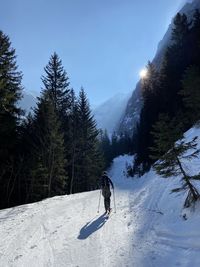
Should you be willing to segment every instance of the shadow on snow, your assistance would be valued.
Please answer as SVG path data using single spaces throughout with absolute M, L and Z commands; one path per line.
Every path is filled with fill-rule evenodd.
M 103 215 L 102 215 L 95 220 L 93 222 L 93 220 L 85 224 L 80 231 L 78 238 L 78 239 L 82 240 L 87 238 L 96 231 L 100 229 L 105 223 L 107 220 L 107 215 L 106 217 L 104 213 Z

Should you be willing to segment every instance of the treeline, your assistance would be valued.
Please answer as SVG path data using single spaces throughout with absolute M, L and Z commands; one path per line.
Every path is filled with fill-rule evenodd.
M 120 155 L 131 153 L 133 150 L 133 141 L 131 137 L 126 133 L 118 135 L 115 131 L 110 137 L 105 129 L 105 131 L 100 130 L 100 144 L 101 150 L 103 154 L 106 168 L 108 168 L 112 162 L 112 160 L 116 157 Z
M 137 130 L 134 134 L 134 147 L 133 152 L 135 152 L 136 156 L 132 172 L 140 175 L 149 170 L 150 166 L 161 156 L 161 153 L 155 153 L 155 148 L 160 141 L 160 148 L 166 148 L 159 151 L 163 154 L 171 148 L 172 143 L 176 141 L 181 136 L 183 132 L 190 128 L 196 122 L 200 119 L 200 14 L 199 9 L 195 11 L 190 22 L 186 15 L 178 13 L 174 19 L 171 41 L 171 45 L 166 49 L 161 68 L 157 69 L 150 61 L 147 66 L 148 76 L 141 81 L 142 87 L 142 93 L 144 102 Z M 166 121 L 166 117 L 168 122 L 173 122 L 176 132 L 167 146 L 162 145 L 163 139 L 158 136 L 165 136 L 162 126 Z M 156 125 L 160 125 L 160 133 L 155 134 L 155 129 Z
M 44 73 L 42 77 L 43 86 L 40 97 L 38 97 L 37 105 L 32 114 L 25 117 L 24 112 L 17 106 L 22 96 L 22 74 L 17 67 L 15 51 L 12 47 L 8 36 L 0 30 L 0 208 L 10 207 L 11 206 L 40 200 L 47 197 L 69 193 L 80 192 L 90 190 L 97 188 L 97 181 L 105 165 L 100 143 L 99 138 L 99 133 L 96 127 L 96 123 L 92 115 L 87 97 L 82 87 L 78 96 L 76 96 L 74 90 L 70 88 L 69 79 L 60 59 L 56 53 L 51 56 L 47 65 L 44 69 Z

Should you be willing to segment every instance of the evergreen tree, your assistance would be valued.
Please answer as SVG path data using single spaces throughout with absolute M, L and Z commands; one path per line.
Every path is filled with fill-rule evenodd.
M 137 136 L 138 137 L 136 151 L 137 155 L 135 161 L 135 169 L 142 164 L 143 166 L 143 170 L 146 171 L 148 170 L 152 162 L 149 156 L 149 152 L 148 147 L 153 143 L 152 137 L 150 134 L 153 125 L 157 119 L 159 111 L 163 108 L 162 104 L 159 105 L 160 101 L 159 82 L 160 75 L 153 64 L 149 62 L 147 66 L 147 70 L 148 76 L 142 80 L 142 85 L 143 107 L 141 111 L 140 123 L 139 124 Z
M 111 145 L 112 159 L 114 159 L 118 154 L 118 134 L 117 136 L 116 132 L 113 132 L 112 136 L 111 137 Z
M 17 132 L 21 110 L 17 106 L 17 102 L 20 101 L 22 88 L 21 83 L 22 77 L 22 73 L 18 71 L 16 60 L 15 49 L 11 48 L 11 43 L 8 36 L 1 31 L 0 32 L 0 126 L 0 177 L 0 206 L 5 207 L 10 205 L 12 201 L 11 199 L 13 194 L 17 177 L 16 176 L 18 171 L 16 169 L 16 155 L 15 151 L 17 142 Z
M 109 167 L 111 163 L 112 159 L 111 143 L 108 135 L 107 130 L 104 130 L 104 133 L 101 129 L 99 134 L 100 142 L 100 148 L 102 152 L 104 159 L 105 164 L 105 168 Z
M 160 113 L 168 113 L 171 120 L 178 114 L 181 119 L 185 110 L 182 99 L 179 92 L 181 91 L 182 87 L 181 79 L 186 69 L 192 62 L 192 53 L 190 47 L 190 25 L 185 14 L 180 14 L 178 13 L 174 19 L 174 23 L 172 31 L 172 44 L 167 48 L 160 71 L 158 72 L 153 65 L 149 63 L 147 67 L 147 71 L 148 75 L 147 78 L 142 80 L 142 94 L 144 103 L 141 112 L 140 121 L 137 134 L 134 136 L 138 139 L 135 141 L 136 147 L 135 170 L 138 169 L 141 174 L 149 169 L 154 160 L 149 157 L 150 153 L 149 149 L 153 144 L 154 137 L 151 135 L 152 127 L 156 122 Z M 185 127 L 185 131 L 189 125 L 184 118 Z
M 188 21 L 187 16 L 184 14 L 177 13 L 173 21 L 174 26 L 172 32 L 172 41 L 174 41 L 174 45 L 178 45 L 179 47 L 183 47 L 185 43 L 186 39 L 185 37 L 186 37 L 189 32 L 189 28 L 190 24 Z
M 195 158 L 199 154 L 200 150 L 197 149 L 197 142 L 196 144 L 197 137 L 193 138 L 193 140 L 188 142 L 185 141 L 181 133 L 181 123 L 175 119 L 171 121 L 168 115 L 163 114 L 160 117 L 158 122 L 153 126 L 154 130 L 152 133 L 154 137 L 154 145 L 151 149 L 152 153 L 152 157 L 155 159 L 160 159 L 154 165 L 156 172 L 163 177 L 177 176 L 180 175 L 182 176 L 183 183 L 181 187 L 173 190 L 173 192 L 178 192 L 182 190 L 187 190 L 188 192 L 184 205 L 184 207 L 188 207 L 199 199 L 200 195 L 197 189 L 191 181 L 193 179 L 200 179 L 200 174 L 192 176 L 186 173 L 186 171 L 183 166 L 182 159 L 189 160 Z M 178 142 L 174 142 L 180 137 L 182 138 Z
M 80 123 L 78 105 L 74 90 L 72 88 L 71 93 L 71 107 L 69 117 L 69 127 L 68 142 L 69 144 L 67 152 L 67 156 L 69 160 L 68 165 L 68 171 L 70 179 L 70 183 L 69 192 L 71 195 L 73 192 L 74 182 L 76 182 L 76 176 L 78 167 L 77 164 L 78 159 L 80 151 L 79 136 L 79 129 Z
M 60 113 L 59 115 L 65 116 L 69 109 L 69 100 L 70 94 L 69 83 L 67 74 L 62 65 L 62 61 L 61 60 L 55 52 L 54 53 L 51 57 L 47 65 L 44 69 L 46 75 L 42 77 L 42 81 L 44 85 L 44 91 L 47 91 L 51 98 L 53 102 L 55 110 L 56 111 Z
M 29 197 L 31 201 L 35 200 L 39 200 L 43 198 L 58 195 L 65 194 L 67 190 L 67 177 L 65 169 L 66 161 L 64 151 L 64 139 L 63 135 L 61 131 L 61 125 L 56 111 L 55 110 L 55 106 L 50 96 L 45 91 L 42 96 L 39 100 L 37 107 L 35 110 L 34 127 L 34 138 L 32 146 L 34 150 L 34 165 L 31 171 L 31 176 Z
M 81 191 L 86 191 L 91 189 L 96 188 L 97 184 L 98 177 L 99 177 L 102 170 L 103 165 L 103 161 L 102 156 L 100 152 L 100 148 L 98 138 L 98 131 L 96 128 L 96 123 L 92 115 L 86 95 L 82 87 L 79 94 L 78 103 L 79 125 L 78 149 L 78 157 L 76 165 L 77 165 L 76 182 L 74 188 L 74 192 Z
M 199 67 L 200 67 L 200 12 L 197 8 L 193 14 L 192 27 L 190 31 L 190 49 L 192 56 L 192 60 L 191 65 L 195 65 Z
M 19 129 L 19 143 L 18 154 L 19 158 L 23 165 L 21 170 L 20 173 L 19 194 L 19 204 L 23 204 L 26 203 L 31 200 L 29 196 L 31 179 L 31 171 L 34 166 L 34 155 L 33 151 L 34 151 L 33 141 L 35 138 L 34 124 L 34 120 L 33 116 L 30 112 L 28 115 L 22 122 Z
M 200 73 L 200 69 L 199 68 L 195 66 L 190 66 L 186 71 L 183 80 L 182 79 L 183 88 L 180 92 L 180 93 L 183 97 L 183 101 L 187 109 L 187 113 L 186 114 L 189 122 L 195 123 L 196 121 L 200 119 Z
M 69 79 L 60 59 L 56 53 L 51 56 L 47 65 L 44 69 L 46 74 L 42 76 L 42 81 L 44 85 L 43 92 L 46 94 L 48 94 L 54 106 L 54 110 L 58 116 L 59 123 L 61 123 L 60 128 L 64 135 L 64 147 L 66 162 L 65 169 L 67 172 L 71 170 L 69 166 L 71 158 L 72 140 L 72 127 L 70 118 L 71 114 L 72 104 L 72 96 L 71 91 L 69 88 Z M 69 193 L 69 187 L 67 191 Z

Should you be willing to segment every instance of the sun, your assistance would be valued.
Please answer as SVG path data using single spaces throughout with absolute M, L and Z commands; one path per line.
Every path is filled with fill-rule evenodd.
M 146 68 L 145 68 L 141 70 L 139 74 L 142 79 L 146 78 L 147 76 L 148 71 L 147 70 Z

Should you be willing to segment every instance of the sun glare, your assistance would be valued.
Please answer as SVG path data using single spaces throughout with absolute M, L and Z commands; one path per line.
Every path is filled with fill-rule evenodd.
M 147 68 L 146 70 L 145 68 L 141 70 L 139 74 L 142 79 L 146 78 L 147 74 Z

